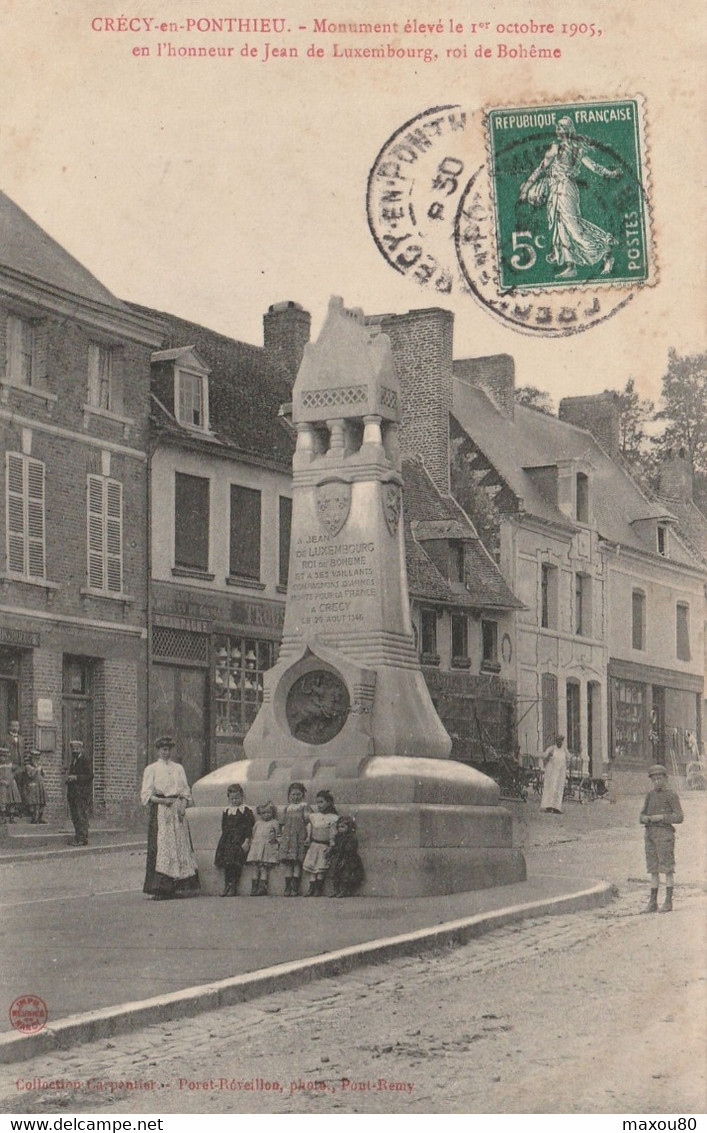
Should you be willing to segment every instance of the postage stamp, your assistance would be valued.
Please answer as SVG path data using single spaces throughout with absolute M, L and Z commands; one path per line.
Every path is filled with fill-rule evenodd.
M 487 112 L 487 140 L 494 211 L 500 289 L 539 289 L 612 283 L 647 283 L 651 273 L 650 218 L 648 214 L 642 139 L 642 107 L 637 99 L 493 109 Z
M 47 1005 L 42 998 L 32 994 L 25 994 L 15 999 L 9 1009 L 9 1017 L 12 1027 L 24 1034 L 34 1034 L 43 1030 L 47 1023 L 48 1017 Z
M 606 102 L 559 101 L 542 107 L 467 109 L 458 104 L 436 105 L 409 119 L 384 142 L 369 172 L 366 200 L 368 224 L 380 254 L 392 268 L 423 289 L 432 303 L 461 292 L 474 298 L 487 312 L 519 333 L 555 338 L 580 333 L 612 317 L 634 300 L 644 286 L 655 282 L 657 270 L 651 231 L 650 190 L 642 99 L 637 97 Z

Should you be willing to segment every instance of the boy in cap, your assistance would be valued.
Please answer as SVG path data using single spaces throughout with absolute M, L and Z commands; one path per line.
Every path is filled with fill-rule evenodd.
M 651 891 L 649 903 L 644 912 L 649 913 L 657 912 L 666 913 L 672 911 L 675 831 L 674 824 L 682 823 L 684 818 L 679 799 L 676 793 L 668 788 L 666 767 L 656 763 L 649 770 L 652 788 L 647 795 L 638 819 L 645 828 L 645 848 L 647 869 L 651 876 Z M 665 873 L 666 883 L 665 900 L 659 911 L 657 902 L 660 872 Z

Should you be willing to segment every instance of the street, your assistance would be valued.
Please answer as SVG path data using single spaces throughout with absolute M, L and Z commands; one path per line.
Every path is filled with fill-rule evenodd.
M 417 1113 L 620 1112 L 700 1113 L 705 1107 L 704 1023 L 706 1002 L 704 968 L 707 902 L 703 881 L 705 797 L 685 799 L 686 823 L 680 830 L 676 908 L 672 915 L 641 916 L 647 894 L 640 835 L 635 824 L 636 799 L 571 809 L 555 823 L 529 803 L 517 828 L 531 868 L 574 867 L 608 868 L 619 894 L 610 907 L 571 915 L 538 918 L 500 929 L 461 947 L 404 958 L 175 1023 L 164 1024 L 2 1068 L 1 1112 L 60 1112 L 112 1110 L 123 1113 Z

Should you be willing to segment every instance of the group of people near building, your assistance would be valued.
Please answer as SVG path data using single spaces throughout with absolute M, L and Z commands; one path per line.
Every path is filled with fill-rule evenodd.
M 31 825 L 47 825 L 44 813 L 47 803 L 45 776 L 41 750 L 32 746 L 26 752 L 18 721 L 14 720 L 9 723 L 9 735 L 0 748 L 0 822 L 11 824 L 19 818 L 29 817 Z M 88 845 L 89 817 L 92 798 L 93 771 L 90 760 L 84 752 L 83 741 L 73 739 L 70 743 L 70 760 L 66 776 L 67 800 L 75 834 L 71 845 Z
M 46 824 L 43 815 L 47 802 L 41 751 L 32 747 L 25 755 L 18 721 L 11 721 L 9 727 L 9 735 L 0 748 L 0 822 L 14 823 L 17 818 L 28 815 L 32 824 Z
M 278 807 L 269 799 L 252 809 L 246 805 L 243 787 L 237 782 L 227 787 L 227 805 L 222 814 L 220 838 L 215 848 L 214 865 L 224 873 L 223 897 L 236 896 L 244 867 L 252 866 L 250 896 L 268 896 L 272 874 L 281 867 L 285 896 L 299 896 L 303 874 L 310 880 L 306 896 L 323 896 L 326 878 L 332 879 L 332 897 L 354 896 L 363 882 L 364 870 L 358 850 L 355 819 L 349 815 L 339 815 L 331 791 L 319 790 L 313 808 L 307 801 L 304 783 L 290 783 L 285 807 Z M 183 767 L 173 761 L 174 738 L 166 734 L 155 741 L 159 759 L 145 768 L 140 799 L 149 812 L 147 861 L 144 891 L 158 901 L 194 894 L 199 888 L 198 870 L 185 817 L 191 794 Z

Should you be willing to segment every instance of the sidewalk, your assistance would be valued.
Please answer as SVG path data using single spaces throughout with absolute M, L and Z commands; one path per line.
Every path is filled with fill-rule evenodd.
M 10 1062 L 154 1022 L 182 1017 L 288 988 L 359 965 L 379 962 L 392 956 L 457 945 L 503 924 L 552 913 L 579 911 L 610 902 L 616 882 L 645 880 L 637 800 L 629 797 L 617 805 L 569 806 L 563 816 L 539 815 L 537 803 L 514 804 L 514 813 L 520 812 L 516 841 L 527 855 L 529 880 L 525 883 L 447 896 L 404 901 L 384 898 L 292 900 L 283 897 L 222 899 L 202 897 L 163 903 L 152 902 L 141 894 L 144 850 L 106 858 L 79 850 L 57 854 L 50 870 L 40 861 L 16 860 L 4 900 L 0 938 L 3 960 L 0 1062 Z M 691 837 L 679 840 L 679 883 L 704 883 L 704 831 L 706 798 L 683 798 Z M 17 995 L 38 995 L 48 1006 L 48 1026 L 34 1036 L 11 1031 L 6 1009 Z M 32 888 L 21 895 L 25 877 Z M 76 855 L 82 856 L 79 874 Z
M 146 842 L 144 831 L 131 830 L 117 820 L 100 818 L 91 820 L 88 847 L 77 847 L 70 844 L 74 837 L 74 830 L 69 818 L 52 819 L 41 825 L 33 825 L 29 819 L 23 817 L 10 824 L 4 823 L 0 825 L 0 863 L 35 861 L 67 855 L 85 856 L 90 853 L 103 853 L 144 847 Z

